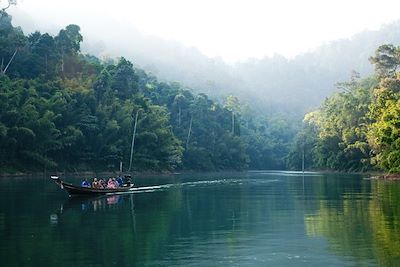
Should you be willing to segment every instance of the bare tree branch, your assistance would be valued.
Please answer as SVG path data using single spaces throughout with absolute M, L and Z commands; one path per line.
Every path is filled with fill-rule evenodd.
M 16 5 L 17 4 L 17 0 L 8 0 L 8 6 L 3 8 L 2 9 L 3 13 L 4 12 L 12 5 Z
M 11 58 L 5 68 L 3 72 L 3 74 L 5 74 L 7 70 L 14 58 L 18 50 L 18 47 L 13 54 Z

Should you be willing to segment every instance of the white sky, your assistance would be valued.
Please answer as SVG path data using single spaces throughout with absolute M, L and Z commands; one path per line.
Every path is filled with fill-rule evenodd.
M 221 56 L 227 63 L 252 57 L 259 58 L 277 53 L 289 58 L 332 40 L 343 38 L 348 38 L 360 31 L 368 29 L 378 29 L 383 24 L 389 23 L 400 18 L 400 1 L 390 0 L 359 1 L 355 0 L 213 0 L 145 0 L 141 1 L 125 0 L 19 0 L 17 6 L 10 12 L 22 12 L 31 17 L 33 21 L 45 21 L 50 25 L 63 27 L 72 23 L 80 25 L 84 34 L 86 28 L 93 28 L 106 17 L 110 17 L 119 22 L 131 24 L 141 32 L 180 42 L 186 45 L 198 48 L 201 52 L 210 57 Z M 4 4 L 6 0 L 1 0 L 0 4 Z

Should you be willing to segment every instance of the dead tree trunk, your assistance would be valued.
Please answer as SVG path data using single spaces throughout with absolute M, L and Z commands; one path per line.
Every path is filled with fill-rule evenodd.
M 234 115 L 234 111 L 232 111 L 232 128 L 231 131 L 233 135 L 234 133 L 234 126 L 235 122 Z
M 190 139 L 192 124 L 192 122 L 193 116 L 191 116 L 189 127 L 187 138 L 186 143 L 186 149 L 187 151 L 188 147 Z
M 131 171 L 133 155 L 135 140 L 136 131 L 137 127 L 137 123 L 139 111 L 139 109 L 136 113 L 135 118 L 134 131 L 133 131 L 131 147 L 130 156 L 130 161 L 128 173 L 129 172 Z
M 16 49 L 8 63 L 5 68 L 2 72 L 4 74 L 5 74 L 10 65 L 15 57 L 15 56 L 17 53 L 18 49 Z

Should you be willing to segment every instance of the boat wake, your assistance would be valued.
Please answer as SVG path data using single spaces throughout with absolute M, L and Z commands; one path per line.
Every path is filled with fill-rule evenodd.
M 163 191 L 168 189 L 177 188 L 183 188 L 202 187 L 220 185 L 237 185 L 248 184 L 250 185 L 262 183 L 262 184 L 269 183 L 278 182 L 278 179 L 267 180 L 253 179 L 218 179 L 216 180 L 207 180 L 188 182 L 169 184 L 146 186 L 133 187 L 128 192 L 112 193 L 115 194 L 123 194 L 142 193 L 146 193 L 158 191 Z

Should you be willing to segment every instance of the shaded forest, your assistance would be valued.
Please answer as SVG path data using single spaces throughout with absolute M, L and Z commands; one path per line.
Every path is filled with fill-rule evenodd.
M 81 52 L 82 36 L 78 25 L 69 25 L 54 35 L 37 32 L 27 35 L 18 27 L 12 26 L 12 17 L 3 11 L 0 20 L 0 57 L 1 61 L 0 88 L 0 166 L 3 171 L 30 170 L 86 170 L 90 169 L 105 170 L 117 170 L 121 160 L 128 167 L 134 124 L 137 119 L 137 130 L 133 155 L 133 170 L 158 170 L 189 169 L 193 170 L 256 169 L 281 169 L 285 167 L 285 160 L 296 126 L 283 117 L 257 115 L 248 105 L 242 105 L 237 97 L 230 95 L 221 102 L 216 102 L 204 94 L 195 94 L 191 89 L 174 82 L 161 82 L 153 75 L 135 67 L 133 63 L 122 57 L 115 60 L 102 61 L 95 57 Z
M 400 48 L 390 44 L 381 45 L 369 60 L 375 68 L 373 75 L 362 78 L 358 72 L 353 72 L 349 81 L 336 84 L 335 93 L 323 102 L 320 108 L 305 115 L 302 126 L 301 114 L 326 93 L 328 85 L 317 81 L 325 76 L 318 75 L 314 85 L 302 87 L 296 76 L 289 79 L 280 75 L 294 64 L 288 65 L 286 59 L 274 57 L 269 68 L 260 67 L 260 63 L 243 63 L 241 72 L 256 83 L 268 80 L 271 75 L 276 79 L 280 77 L 292 85 L 280 87 L 280 83 L 264 83 L 275 88 L 275 93 L 261 98 L 255 92 L 264 86 L 253 84 L 246 96 L 238 97 L 230 85 L 214 94 L 197 93 L 192 89 L 179 83 L 161 80 L 151 72 L 146 71 L 124 57 L 102 60 L 92 55 L 81 52 L 82 36 L 78 25 L 69 25 L 54 35 L 36 31 L 26 36 L 20 27 L 13 27 L 11 16 L 2 11 L 0 23 L 0 56 L 1 60 L 0 87 L 0 167 L 2 171 L 57 169 L 82 170 L 94 169 L 103 170 L 116 170 L 121 160 L 128 167 L 134 126 L 138 125 L 133 154 L 133 170 L 192 170 L 301 169 L 304 157 L 306 169 L 353 171 L 382 170 L 395 173 L 400 171 L 400 161 L 399 84 Z M 305 64 L 294 69 L 306 71 L 313 70 Z M 295 86 L 300 86 L 297 94 L 287 95 Z M 298 105 L 305 96 L 309 98 L 309 102 Z M 367 74 L 369 68 L 362 65 L 361 70 Z M 332 58 L 334 54 L 325 53 L 325 58 Z M 330 75 L 328 71 L 320 70 L 322 74 Z M 308 57 L 316 54 L 304 54 L 303 59 Z M 269 70 L 273 64 L 274 68 L 273 75 Z M 340 69 L 337 61 L 333 66 Z M 363 40 L 363 34 L 356 38 Z M 295 60 L 301 62 L 301 56 Z

